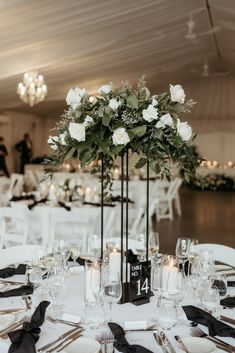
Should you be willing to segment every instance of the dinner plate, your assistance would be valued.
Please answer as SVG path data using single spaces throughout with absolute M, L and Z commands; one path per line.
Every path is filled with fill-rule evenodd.
M 80 352 L 85 353 L 98 353 L 100 349 L 101 348 L 100 343 L 93 339 L 82 337 L 76 341 L 72 343 L 64 349 L 61 353 L 76 353 Z
M 214 343 L 213 343 L 208 340 L 202 338 L 196 337 L 184 337 L 186 338 L 182 338 L 182 340 L 188 350 L 189 353 L 211 353 L 216 351 L 216 347 Z M 183 349 L 180 343 L 179 344 L 181 347 Z
M 0 315 L 0 330 L 1 330 L 10 325 L 15 321 L 15 315 L 11 314 L 7 314 L 3 315 Z

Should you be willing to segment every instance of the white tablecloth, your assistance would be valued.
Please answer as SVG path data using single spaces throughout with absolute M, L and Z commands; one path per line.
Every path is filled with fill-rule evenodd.
M 59 304 L 63 303 L 65 306 L 65 312 L 69 314 L 76 315 L 84 318 L 84 281 L 83 270 L 79 274 L 66 280 L 66 290 L 62 292 L 58 300 Z M 150 303 L 140 306 L 136 306 L 129 303 L 120 305 L 115 304 L 113 308 L 113 321 L 123 325 L 124 321 L 137 320 L 146 320 L 150 321 L 156 318 L 156 299 L 152 297 Z M 42 330 L 39 341 L 36 345 L 38 348 L 42 346 L 56 338 L 61 334 L 69 330 L 69 326 L 59 324 L 55 324 L 46 320 L 42 326 Z M 157 345 L 152 332 L 131 332 L 126 335 L 128 342 L 142 345 L 149 349 L 154 353 L 162 353 L 162 349 Z M 182 351 L 175 342 L 174 335 L 178 335 L 184 337 L 190 336 L 190 327 L 186 319 L 184 324 L 178 324 L 173 328 L 166 332 L 167 337 L 169 338 L 177 353 L 182 353 Z M 23 304 L 21 299 L 17 298 L 0 298 L 0 309 L 5 308 L 15 307 Z M 7 353 L 10 342 L 8 338 L 7 340 L 0 340 L 0 353 Z M 221 308 L 222 315 L 230 316 L 235 318 L 235 310 Z M 84 332 L 84 336 L 94 337 L 98 330 L 92 330 L 88 329 Z M 223 337 L 222 339 L 227 342 L 234 345 L 235 339 Z M 10 279 L 22 279 L 22 276 L 15 276 Z M 231 293 L 235 294 L 235 288 L 231 289 Z M 201 326 L 205 332 L 207 327 Z M 216 350 L 216 353 L 222 352 L 221 350 Z M 191 302 L 185 302 L 185 304 L 189 304 Z

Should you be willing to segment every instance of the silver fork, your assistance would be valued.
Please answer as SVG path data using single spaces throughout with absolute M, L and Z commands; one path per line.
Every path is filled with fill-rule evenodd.
M 60 323 L 65 324 L 71 326 L 77 327 L 81 327 L 82 326 L 78 323 L 80 322 L 66 321 L 68 320 L 56 319 L 51 318 L 53 317 L 47 316 L 47 319 L 52 322 L 55 323 Z
M 225 348 L 231 352 L 235 352 L 235 346 L 233 346 L 220 339 L 213 336 L 211 336 L 207 334 L 202 330 L 198 327 L 193 327 L 192 326 L 191 331 L 194 336 L 202 337 L 200 338 L 205 338 L 211 341 L 217 345 L 221 348 Z

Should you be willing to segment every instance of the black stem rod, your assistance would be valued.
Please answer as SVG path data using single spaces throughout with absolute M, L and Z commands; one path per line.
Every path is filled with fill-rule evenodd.
M 146 261 L 148 261 L 149 253 L 149 159 L 147 162 L 147 170 L 146 187 Z
M 103 259 L 103 255 L 104 237 L 104 202 L 104 157 L 102 152 L 101 157 L 101 259 Z
M 121 283 L 123 283 L 123 261 L 124 257 L 123 244 L 123 235 L 124 228 L 123 230 L 124 216 L 123 198 L 124 196 L 124 154 L 122 151 L 121 158 L 121 265 L 120 263 L 121 268 L 120 271 Z
M 126 155 L 126 253 L 127 255 L 128 247 L 128 239 L 129 223 L 128 225 L 129 213 L 128 207 L 129 203 L 128 201 L 129 197 L 129 184 L 128 186 L 129 180 L 129 165 L 128 154 L 128 150 L 127 148 Z M 128 282 L 128 259 L 126 254 L 126 282 Z

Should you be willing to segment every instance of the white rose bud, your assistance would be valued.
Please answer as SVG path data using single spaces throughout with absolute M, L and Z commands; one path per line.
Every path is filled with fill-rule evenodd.
M 147 122 L 152 122 L 152 121 L 157 119 L 158 117 L 158 112 L 157 108 L 155 108 L 151 103 L 146 110 L 145 108 L 142 113 L 143 115 L 144 120 L 149 121 Z
M 55 142 L 59 142 L 59 137 L 57 136 L 52 136 L 50 135 L 47 141 L 50 146 L 51 149 L 56 150 L 58 149 L 58 147 L 55 143 Z
M 173 102 L 177 102 L 181 104 L 183 104 L 185 100 L 185 94 L 184 90 L 181 85 L 170 85 L 170 89 L 171 99 Z
M 81 89 L 78 87 L 77 87 L 74 89 L 71 88 L 68 92 L 66 99 L 67 105 L 72 106 L 72 107 L 74 110 L 78 107 L 79 107 L 81 103 L 81 99 L 87 94 L 87 90 L 86 92 L 85 88 Z
M 87 115 L 83 124 L 85 126 L 83 127 L 88 127 L 94 123 L 94 121 L 92 117 L 88 115 Z
M 160 119 L 156 125 L 157 128 L 162 128 L 166 126 L 172 126 L 173 122 L 173 120 L 170 114 L 168 113 L 163 115 L 160 118 Z
M 71 138 L 72 138 L 78 141 L 78 142 L 85 141 L 86 136 L 85 135 L 85 126 L 83 124 L 77 123 L 70 123 L 69 126 L 69 131 Z
M 152 96 L 152 104 L 153 106 L 157 106 L 158 105 L 157 96 L 155 95 L 156 96 Z
M 109 103 L 109 107 L 113 110 L 117 110 L 120 105 L 120 101 L 119 101 L 114 98 L 110 99 Z
M 115 145 L 125 145 L 130 142 L 130 139 L 128 133 L 127 133 L 125 128 L 117 128 L 114 132 L 112 137 L 114 146 Z
M 100 86 L 99 90 L 98 88 L 98 93 L 101 94 L 107 94 L 111 92 L 112 88 L 112 83 L 111 83 L 109 84 L 108 84 Z
M 192 134 L 192 129 L 188 122 L 180 122 L 179 118 L 178 120 L 177 118 L 177 132 L 179 136 L 180 136 L 183 141 L 187 141 L 191 138 Z
M 59 137 L 60 141 L 62 145 L 66 145 L 65 139 L 67 134 L 65 131 L 64 133 L 60 134 Z

